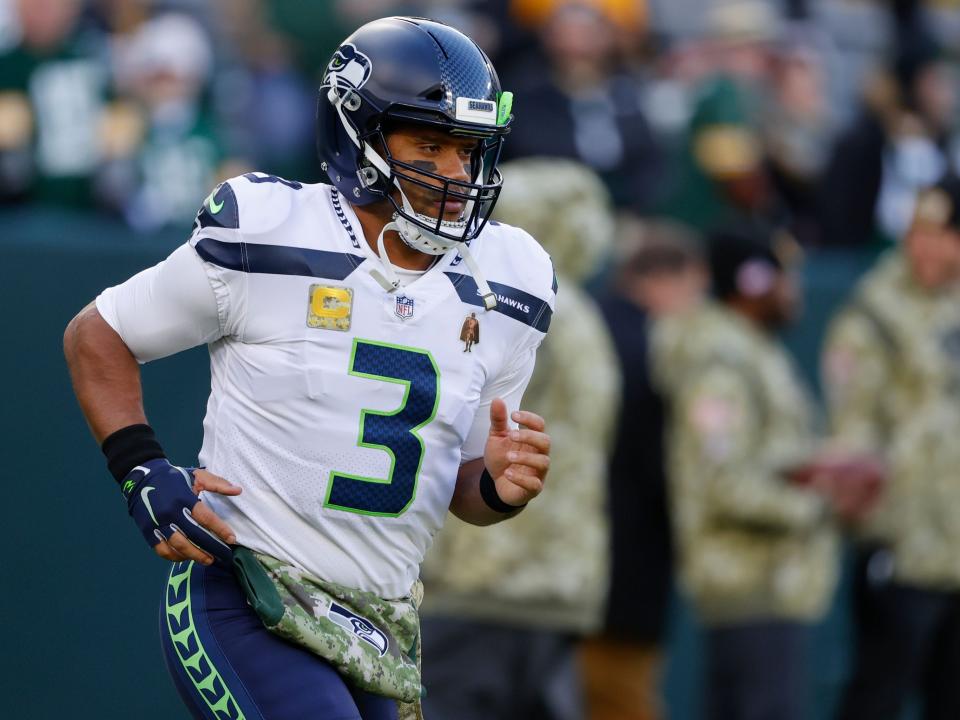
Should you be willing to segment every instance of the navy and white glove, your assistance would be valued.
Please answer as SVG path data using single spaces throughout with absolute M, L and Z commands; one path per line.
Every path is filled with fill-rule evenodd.
M 193 489 L 194 481 L 193 469 L 174 466 L 166 458 L 155 458 L 135 466 L 125 477 L 121 485 L 122 492 L 127 501 L 129 514 L 136 523 L 148 544 L 152 547 L 169 540 L 177 531 L 185 536 L 191 543 L 217 560 L 230 565 L 232 558 L 231 548 L 219 538 L 196 521 L 193 516 L 193 508 L 201 501 Z

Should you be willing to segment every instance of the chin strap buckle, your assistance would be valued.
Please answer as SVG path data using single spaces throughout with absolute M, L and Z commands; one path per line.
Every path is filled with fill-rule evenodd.
M 498 303 L 495 295 L 492 291 L 483 295 L 482 298 L 484 304 L 485 310 L 489 311 L 494 310 Z
M 388 280 L 386 276 L 376 268 L 371 268 L 369 272 L 370 274 L 384 290 L 386 293 L 393 293 L 398 289 L 400 284 L 399 280 L 394 280 L 392 281 Z

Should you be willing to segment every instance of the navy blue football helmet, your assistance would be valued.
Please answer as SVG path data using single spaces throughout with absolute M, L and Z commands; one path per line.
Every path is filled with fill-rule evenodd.
M 322 167 L 333 185 L 353 204 L 362 205 L 387 199 L 393 206 L 401 237 L 415 249 L 438 255 L 477 236 L 490 216 L 503 182 L 497 166 L 504 137 L 510 130 L 512 94 L 502 92 L 496 72 L 486 55 L 471 39 L 451 27 L 423 18 L 391 17 L 367 23 L 343 41 L 327 65 L 318 100 L 318 150 Z M 471 162 L 471 181 L 459 183 L 392 158 L 385 137 L 393 123 L 423 124 L 479 140 Z M 439 192 L 440 210 L 436 218 L 415 212 L 400 187 L 398 179 Z M 443 206 L 450 201 L 463 201 L 465 209 L 458 222 L 443 221 Z

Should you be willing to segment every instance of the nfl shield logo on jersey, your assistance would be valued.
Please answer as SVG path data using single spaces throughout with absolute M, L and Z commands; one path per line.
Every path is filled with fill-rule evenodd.
M 408 319 L 413 316 L 415 303 L 413 299 L 401 294 L 396 299 L 395 314 L 402 319 Z

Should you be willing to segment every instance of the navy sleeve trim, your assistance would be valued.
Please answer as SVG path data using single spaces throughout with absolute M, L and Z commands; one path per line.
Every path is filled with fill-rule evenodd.
M 364 261 L 364 257 L 343 253 L 288 246 L 279 246 L 238 242 L 240 243 L 218 241 L 211 238 L 202 238 L 195 245 L 198 254 L 206 261 L 224 268 L 249 273 L 305 276 L 337 280 L 344 280 Z
M 495 311 L 519 321 L 543 333 L 548 331 L 553 312 L 548 302 L 524 291 L 507 285 L 490 281 L 489 284 L 498 301 Z M 480 307 L 484 306 L 475 281 L 471 276 L 462 273 L 446 272 L 445 274 L 454 286 L 462 302 Z

